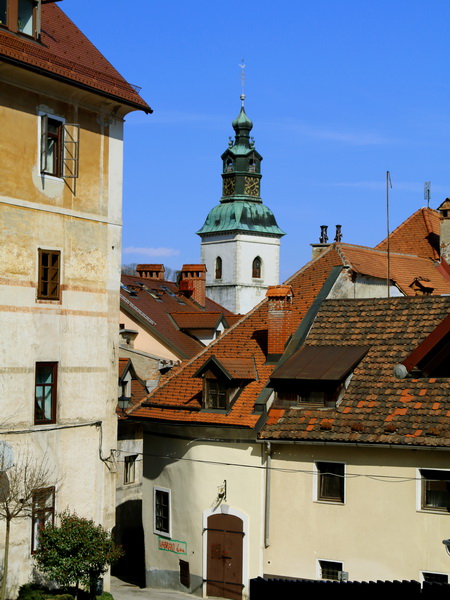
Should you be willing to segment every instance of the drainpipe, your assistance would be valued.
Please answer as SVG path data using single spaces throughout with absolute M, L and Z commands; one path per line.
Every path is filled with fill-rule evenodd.
M 266 458 L 266 465 L 265 506 L 265 548 L 269 547 L 270 543 L 269 537 L 270 531 L 270 498 L 271 458 L 271 443 L 268 441 L 265 442 Z

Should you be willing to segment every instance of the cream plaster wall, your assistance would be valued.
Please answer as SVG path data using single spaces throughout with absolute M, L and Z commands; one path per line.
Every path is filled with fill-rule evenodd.
M 121 252 L 122 118 L 104 118 L 106 100 L 3 64 L 0 88 L 0 119 L 2 124 L 0 174 L 0 223 L 2 234 L 0 249 L 0 324 L 2 332 L 0 347 L 0 392 L 3 399 L 0 439 L 9 442 L 18 456 L 26 446 L 37 463 L 47 460 L 52 471 L 52 483 L 56 485 L 56 512 L 69 508 L 112 529 L 115 516 L 116 462 L 112 450 L 117 446 L 117 374 L 120 270 Z M 80 124 L 80 174 L 77 180 L 65 180 L 40 175 L 40 114 L 42 110 Z M 34 425 L 35 364 L 42 361 L 58 362 L 57 418 L 55 424 Z M 13 523 L 8 597 L 14 597 L 18 586 L 32 579 L 31 519 Z M 61 298 L 57 301 L 37 300 L 38 248 L 59 250 L 61 254 Z M 0 553 L 4 524 L 0 521 Z
M 375 580 L 420 580 L 421 571 L 450 573 L 450 562 L 441 541 L 450 533 L 450 513 L 434 513 L 417 509 L 418 468 L 450 468 L 449 456 L 447 452 L 413 450 L 377 449 L 358 447 L 317 446 L 272 444 L 272 468 L 270 524 L 270 544 L 265 553 L 264 574 L 318 579 L 318 559 L 342 562 L 350 580 L 362 581 Z M 345 463 L 345 504 L 338 504 L 315 501 L 315 461 L 336 461 Z
M 251 578 L 262 573 L 263 545 L 263 499 L 264 471 L 261 467 L 263 462 L 261 445 L 246 441 L 213 442 L 224 434 L 230 437 L 230 432 L 205 430 L 199 428 L 189 433 L 196 436 L 182 439 L 167 438 L 154 435 L 146 435 L 144 439 L 144 454 L 151 454 L 153 459 L 144 466 L 144 512 L 147 577 L 148 584 L 171 587 L 183 591 L 189 591 L 179 584 L 179 558 L 189 562 L 192 582 L 191 593 L 203 594 L 203 579 L 207 577 L 204 568 L 204 540 L 203 521 L 205 514 L 212 510 L 219 512 L 226 503 L 230 511 L 239 511 L 248 517 L 248 529 L 244 535 L 246 548 L 244 572 Z M 171 490 L 171 507 L 172 525 L 171 538 L 187 543 L 187 555 L 176 554 L 158 549 L 158 535 L 153 533 L 153 489 L 155 485 Z M 217 503 L 218 491 L 225 479 L 227 483 L 227 499 L 222 503 Z M 244 598 L 248 595 L 248 581 L 244 581 Z M 173 428 L 172 433 L 176 434 L 178 430 Z
M 120 311 L 120 323 L 124 324 L 126 329 L 132 329 L 139 332 L 134 342 L 134 349 L 142 351 L 152 355 L 171 360 L 178 360 L 179 358 L 173 351 L 168 348 L 161 342 L 157 338 L 153 336 L 142 326 L 126 312 L 122 308 Z

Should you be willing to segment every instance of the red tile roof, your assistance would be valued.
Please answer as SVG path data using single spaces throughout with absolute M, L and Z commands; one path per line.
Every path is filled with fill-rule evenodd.
M 440 219 L 439 211 L 430 208 L 421 208 L 408 218 L 390 234 L 389 243 L 391 252 L 396 252 L 410 254 L 426 258 L 439 259 L 439 251 Z M 387 250 L 387 238 L 374 247 L 379 250 Z
M 207 298 L 205 310 L 192 300 L 180 294 L 177 284 L 163 280 L 144 278 L 122 274 L 122 283 L 126 289 L 121 288 L 121 308 L 135 319 L 141 320 L 142 324 L 146 328 L 167 347 L 171 349 L 181 360 L 190 359 L 204 348 L 204 344 L 187 333 L 175 324 L 174 314 L 177 320 L 184 323 L 200 323 L 203 319 L 210 324 L 211 322 L 218 323 L 224 312 L 227 320 L 229 312 Z
M 404 359 L 434 330 L 450 312 L 450 297 L 429 297 L 353 300 L 326 300 L 321 307 L 304 346 L 348 346 L 366 344 L 371 348 L 358 365 L 338 407 L 329 409 L 291 408 L 280 414 L 279 409 L 269 410 L 269 420 L 260 436 L 265 439 L 285 440 L 381 444 L 422 446 L 427 447 L 450 446 L 450 430 L 448 418 L 450 414 L 450 378 L 415 378 L 397 379 L 393 373 L 393 367 Z
M 390 278 L 400 289 L 404 294 L 412 296 L 416 294 L 414 283 L 417 278 L 427 286 L 433 288 L 433 294 L 450 294 L 450 282 L 444 278 L 430 259 L 412 255 L 395 253 L 390 251 Z M 381 279 L 387 279 L 387 253 L 383 251 L 360 246 L 356 246 L 344 244 L 336 244 L 336 248 L 342 257 L 344 264 L 350 266 L 354 272 Z
M 0 60 L 18 63 L 29 69 L 45 74 L 50 77 L 69 82 L 117 100 L 136 109 L 152 112 L 148 105 L 137 92 L 116 70 L 55 3 L 42 4 L 41 28 L 42 26 L 41 43 L 4 30 L 0 30 Z
M 263 301 L 220 337 L 168 379 L 149 395 L 147 401 L 131 411 L 133 417 L 164 421 L 204 424 L 212 424 L 251 428 L 255 427 L 261 415 L 253 413 L 255 400 L 265 385 L 274 367 L 266 363 L 267 345 L 267 301 Z M 257 378 L 244 385 L 241 392 L 227 413 L 214 413 L 202 411 L 202 380 L 193 376 L 212 355 L 229 365 L 231 360 L 236 365 L 243 358 L 252 359 Z M 298 271 L 289 281 L 294 293 L 294 303 L 292 309 L 292 318 L 293 330 L 296 329 L 318 294 L 333 267 L 342 263 L 340 257 L 331 247 L 328 252 Z
M 158 421 L 255 427 L 260 417 L 254 410 L 256 400 L 260 398 L 274 368 L 273 364 L 267 364 L 268 299 L 257 306 L 232 327 L 150 394 L 147 400 L 131 411 L 135 417 Z M 383 280 L 387 272 L 387 260 L 385 252 L 360 246 L 335 243 L 326 248 L 322 253 L 292 276 L 284 285 L 292 287 L 293 296 L 291 329 L 295 341 L 298 327 L 317 298 L 329 292 L 342 267 L 348 267 L 358 273 Z M 238 398 L 227 413 L 213 413 L 202 410 L 202 382 L 194 376 L 212 355 L 220 361 L 252 358 L 255 364 L 257 379 L 244 385 Z M 405 295 L 414 295 L 414 290 L 409 286 L 417 279 L 427 280 L 434 293 L 450 293 L 450 285 L 438 272 L 432 261 L 426 258 L 391 252 L 391 276 Z M 376 328 L 372 322 L 370 335 L 360 337 L 358 345 L 369 345 L 376 332 Z M 314 421 L 307 423 L 308 432 L 314 430 Z M 435 222 L 426 209 L 421 219 L 429 218 Z M 425 300 L 425 305 L 429 297 L 421 297 L 416 301 Z M 277 421 L 271 412 L 270 421 Z M 340 332 L 336 330 L 335 335 L 338 340 Z M 343 300 L 336 300 L 338 306 Z M 426 322 L 427 316 L 421 315 Z M 380 315 L 384 309 L 379 308 Z

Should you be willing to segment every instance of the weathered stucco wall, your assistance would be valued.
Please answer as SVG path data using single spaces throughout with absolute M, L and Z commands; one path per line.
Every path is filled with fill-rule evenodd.
M 2 333 L 0 348 L 0 389 L 3 400 L 0 439 L 10 443 L 17 456 L 26 445 L 37 464 L 47 459 L 52 473 L 50 484 L 56 486 L 55 511 L 60 512 L 68 508 L 109 528 L 114 525 L 116 469 L 111 451 L 116 445 L 117 369 L 121 244 L 122 144 L 122 119 L 104 119 L 104 100 L 34 75 L 17 74 L 22 84 L 13 85 L 14 72 L 10 66 L 0 87 L 0 120 L 2 124 L 0 174 L 0 222 L 2 234 L 0 249 L 0 321 Z M 80 125 L 79 179 L 65 179 L 40 174 L 40 115 L 42 111 Z M 57 399 L 56 422 L 38 425 L 33 422 L 36 362 L 57 362 Z M 14 596 L 19 585 L 30 580 L 32 571 L 31 542 L 31 519 L 13 523 L 9 589 L 8 596 Z M 37 299 L 39 248 L 60 251 L 60 298 L 55 300 Z M 3 538 L 0 521 L 0 553 Z

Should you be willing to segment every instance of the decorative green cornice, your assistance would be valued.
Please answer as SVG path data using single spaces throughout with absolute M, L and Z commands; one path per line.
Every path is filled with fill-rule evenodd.
M 256 203 L 252 201 L 241 200 L 236 202 L 222 203 L 214 207 L 209 213 L 203 226 L 197 233 L 200 236 L 212 233 L 217 233 L 234 232 L 238 231 L 269 235 L 276 237 L 281 237 L 286 234 L 279 228 L 272 212 L 268 207 L 261 203 Z

